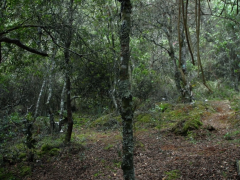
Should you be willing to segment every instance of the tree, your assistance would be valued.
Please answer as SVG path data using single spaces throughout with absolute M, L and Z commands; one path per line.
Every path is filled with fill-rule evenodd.
M 31 6 L 31 4 L 27 5 L 27 1 L 15 1 L 12 3 L 8 2 L 7 0 L 3 0 L 0 4 L 0 25 L 1 23 L 0 30 L 0 63 L 1 63 L 3 59 L 2 58 L 3 53 L 2 50 L 4 48 L 5 44 L 13 44 L 29 52 L 43 56 L 48 56 L 48 54 L 36 48 L 30 46 L 25 44 L 30 44 L 30 43 L 32 39 L 30 38 L 26 38 L 22 35 L 26 29 L 34 29 L 37 37 L 38 29 L 42 26 L 40 25 L 32 22 L 28 20 L 24 20 L 27 19 L 30 15 L 28 10 L 27 10 L 27 6 Z M 26 8 L 26 12 L 22 14 L 24 15 L 19 16 L 18 7 L 19 9 L 19 7 L 25 10 Z M 25 38 L 17 38 L 23 36 Z M 23 39 L 26 41 L 22 42 Z
M 121 4 L 121 23 L 120 38 L 121 50 L 121 54 L 120 61 L 121 59 L 120 71 L 119 94 L 121 98 L 121 111 L 120 111 L 123 122 L 123 146 L 122 144 L 123 153 L 122 168 L 125 180 L 133 180 L 135 179 L 133 159 L 133 151 L 134 147 L 133 138 L 133 114 L 132 99 L 130 79 L 129 73 L 130 53 L 129 45 L 130 41 L 130 36 L 129 38 L 131 27 L 131 12 L 132 6 L 130 0 L 118 0 Z

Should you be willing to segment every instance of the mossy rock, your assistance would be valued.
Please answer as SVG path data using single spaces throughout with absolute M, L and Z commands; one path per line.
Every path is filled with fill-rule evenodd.
M 198 128 L 204 124 L 198 119 L 190 119 L 188 120 L 182 120 L 177 123 L 172 129 L 172 133 L 173 132 L 177 135 L 181 135 L 186 136 L 188 132 L 189 131 L 197 129 L 200 129 Z
M 121 123 L 122 118 L 120 117 L 122 116 L 115 116 L 112 114 L 109 114 L 102 116 L 95 120 L 91 125 L 91 127 L 95 127 L 106 128 L 116 129 Z
M 44 144 L 43 146 L 42 144 L 41 151 L 37 153 L 37 154 L 41 156 L 42 155 L 47 154 L 51 156 L 54 156 L 58 154 L 59 152 L 59 148 L 54 147 L 47 144 Z
M 48 144 L 43 144 L 41 148 L 42 153 L 43 152 L 47 152 L 50 151 L 53 147 Z

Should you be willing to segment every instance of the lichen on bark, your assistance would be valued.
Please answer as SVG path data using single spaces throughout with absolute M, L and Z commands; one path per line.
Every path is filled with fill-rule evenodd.
M 132 8 L 130 0 L 119 0 L 121 3 L 121 20 L 122 20 L 120 33 L 121 55 L 120 75 L 119 88 L 119 95 L 121 99 L 121 109 L 120 111 L 123 123 L 123 143 L 122 147 L 123 151 L 122 164 L 123 175 L 125 180 L 135 180 L 133 161 L 133 107 L 131 89 L 131 85 L 129 73 L 130 51 L 129 46 L 130 38 L 129 34 L 131 29 L 131 8 Z

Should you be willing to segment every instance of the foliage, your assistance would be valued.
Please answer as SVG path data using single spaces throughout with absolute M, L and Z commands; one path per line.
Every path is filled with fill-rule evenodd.
M 224 139 L 229 140 L 233 140 L 236 136 L 240 134 L 240 131 L 238 130 L 234 131 L 232 131 L 231 133 L 231 131 L 226 133 L 224 136 Z
M 6 172 L 6 169 L 4 168 L 0 168 L 0 179 L 5 180 L 15 180 L 16 179 L 14 175 L 10 172 Z

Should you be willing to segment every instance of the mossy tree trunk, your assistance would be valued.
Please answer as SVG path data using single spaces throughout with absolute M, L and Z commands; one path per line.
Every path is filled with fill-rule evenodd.
M 69 17 L 68 22 L 71 25 L 65 29 L 65 49 L 64 53 L 66 69 L 66 89 L 67 97 L 66 101 L 67 111 L 67 116 L 68 122 L 67 131 L 65 137 L 65 142 L 70 142 L 72 133 L 73 125 L 72 113 L 71 106 L 71 85 L 70 76 L 71 72 L 70 57 L 69 49 L 70 49 L 72 41 L 73 27 L 73 0 L 70 0 L 70 2 L 68 12 L 69 15 L 67 16 Z
M 133 150 L 134 146 L 133 139 L 133 117 L 132 98 L 129 71 L 130 52 L 129 47 L 130 38 L 129 36 L 131 28 L 131 10 L 132 8 L 130 0 L 118 0 L 121 4 L 121 28 L 120 33 L 121 55 L 120 75 L 119 88 L 119 94 L 121 98 L 121 111 L 120 111 L 123 122 L 123 143 L 122 147 L 123 151 L 122 167 L 124 178 L 126 180 L 134 180 L 135 178 L 133 160 Z
M 187 26 L 187 9 L 188 3 L 185 4 L 184 1 L 178 1 L 179 12 L 178 19 L 178 30 L 179 50 L 179 62 L 178 67 L 179 71 L 179 75 L 181 75 L 180 79 L 181 91 L 180 89 L 181 94 L 181 98 L 182 102 L 192 102 L 192 87 L 190 83 L 187 79 L 186 54 L 186 45 L 185 38 L 186 40 L 189 38 L 188 35 L 186 26 L 184 29 L 184 25 Z M 193 64 L 194 66 L 194 61 L 192 58 Z M 191 53 L 191 49 L 189 49 L 190 51 Z M 188 42 L 191 40 L 186 41 Z

